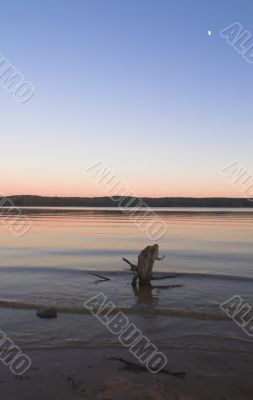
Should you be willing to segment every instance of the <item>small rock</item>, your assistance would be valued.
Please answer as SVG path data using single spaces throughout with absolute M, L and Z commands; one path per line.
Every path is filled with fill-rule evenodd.
M 46 308 L 48 309 L 44 309 L 37 311 L 37 316 L 41 318 L 52 319 L 50 318 L 55 318 L 57 317 L 57 313 L 55 309 L 53 308 Z

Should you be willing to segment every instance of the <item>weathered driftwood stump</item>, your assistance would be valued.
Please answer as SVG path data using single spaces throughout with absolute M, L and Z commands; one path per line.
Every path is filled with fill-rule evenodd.
M 150 286 L 153 272 L 153 267 L 155 260 L 162 260 L 166 256 L 160 257 L 158 256 L 159 250 L 159 246 L 156 244 L 152 246 L 148 246 L 143 250 L 142 250 L 138 256 L 138 261 L 137 265 L 133 264 L 125 258 L 122 259 L 130 265 L 131 269 L 134 273 L 134 276 L 132 282 L 132 286 L 136 286 L 137 279 L 139 281 L 139 285 L 146 286 Z

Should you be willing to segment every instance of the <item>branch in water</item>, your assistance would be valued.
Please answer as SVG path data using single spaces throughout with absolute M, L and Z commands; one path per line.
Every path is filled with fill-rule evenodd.
M 88 274 L 96 276 L 102 279 L 94 282 L 97 283 L 98 283 L 102 281 L 109 281 L 112 279 L 108 278 L 107 278 L 101 275 L 94 273 L 88 273 Z

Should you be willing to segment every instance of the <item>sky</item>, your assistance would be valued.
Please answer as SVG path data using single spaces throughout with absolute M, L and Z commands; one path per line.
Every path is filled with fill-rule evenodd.
M 35 89 L 34 95 L 24 103 L 18 102 L 13 94 L 8 91 L 0 78 L 0 93 L 1 115 L 0 121 L 1 147 L 0 165 L 1 169 L 0 191 L 6 195 L 27 194 L 58 196 L 97 196 L 107 194 L 86 172 L 89 167 L 102 161 L 139 196 L 244 197 L 237 187 L 225 178 L 222 169 L 238 160 L 246 169 L 253 172 L 252 144 L 253 66 L 220 35 L 220 31 L 238 21 L 246 31 L 253 32 L 253 4 L 251 0 L 81 0 L 7 0 L 0 0 L 1 12 L 0 37 L 0 52 Z

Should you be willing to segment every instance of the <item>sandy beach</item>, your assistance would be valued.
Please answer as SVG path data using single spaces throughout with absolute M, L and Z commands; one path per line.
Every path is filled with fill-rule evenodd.
M 15 377 L 6 365 L 0 364 L 1 381 L 0 379 L 1 399 L 6 400 L 63 400 L 81 399 L 92 400 L 141 399 L 156 400 L 237 400 L 252 399 L 253 391 L 252 379 L 253 343 L 230 319 L 207 314 L 205 319 L 199 314 L 186 317 L 168 315 L 166 311 L 143 303 L 135 308 L 124 309 L 124 313 L 157 347 L 168 359 L 167 365 L 156 374 L 150 372 L 119 341 L 95 316 L 84 310 L 58 310 L 57 319 L 41 319 L 37 317 L 35 307 L 29 306 L 25 310 L 20 305 L 16 307 L 12 303 L 1 308 L 2 326 L 6 326 L 6 332 L 31 360 L 31 367 L 24 375 Z M 116 295 L 110 298 L 116 303 L 120 300 Z
M 151 374 L 150 372 L 138 369 L 136 360 L 128 351 L 118 344 L 113 345 L 107 344 L 96 346 L 86 345 L 88 346 L 73 345 L 68 348 L 64 347 L 53 348 L 47 347 L 33 350 L 23 349 L 32 361 L 32 367 L 21 377 L 15 377 L 5 366 L 0 365 L 1 381 L 0 379 L 1 399 L 6 400 L 63 400 L 82 399 L 89 400 L 144 399 L 153 400 L 237 400 L 252 399 L 253 394 L 252 373 L 253 351 L 234 348 L 234 351 L 223 348 L 222 343 L 215 342 L 212 349 L 197 349 L 198 346 L 189 346 L 185 348 L 181 346 L 161 347 L 169 360 L 165 370 L 176 371 L 183 371 L 187 374 L 183 377 L 174 377 L 165 373 Z M 126 363 L 133 362 L 133 366 Z M 29 321 L 23 320 L 23 324 Z

